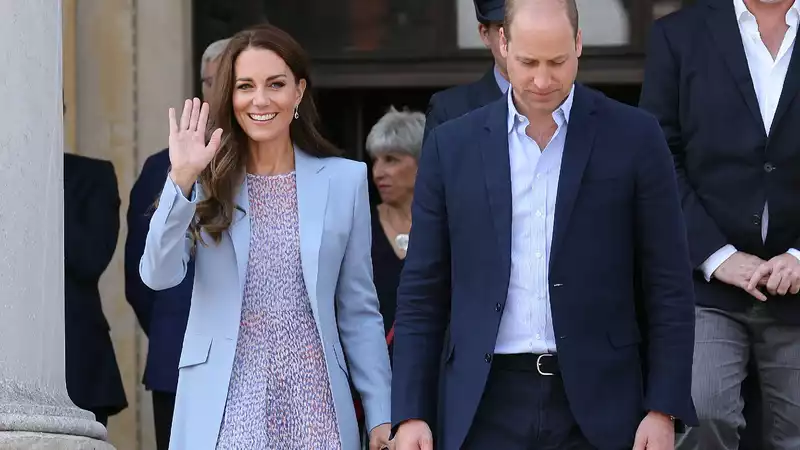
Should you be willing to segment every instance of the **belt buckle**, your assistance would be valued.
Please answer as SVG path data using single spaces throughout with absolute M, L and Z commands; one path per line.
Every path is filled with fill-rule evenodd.
M 540 375 L 545 376 L 553 376 L 556 374 L 548 372 L 544 372 L 541 368 L 542 360 L 542 358 L 547 357 L 553 357 L 553 355 L 551 354 L 542 354 L 537 357 L 536 366 L 537 371 Z

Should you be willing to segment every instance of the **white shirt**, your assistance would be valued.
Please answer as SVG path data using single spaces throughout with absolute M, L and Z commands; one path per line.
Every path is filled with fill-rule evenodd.
M 797 1 L 792 5 L 786 15 L 786 23 L 789 27 L 785 35 L 777 55 L 774 59 L 761 38 L 756 18 L 747 8 L 742 0 L 733 0 L 735 12 L 750 73 L 756 95 L 766 134 L 769 134 L 783 88 L 792 54 L 800 20 L 800 7 Z M 732 255 L 738 250 L 730 244 L 725 246 L 710 256 L 700 267 L 707 281 L 710 281 L 713 272 Z M 762 240 L 766 241 L 769 219 L 768 204 L 765 205 L 762 217 L 761 232 Z M 800 259 L 800 251 L 793 249 L 788 249 L 789 253 Z
M 550 306 L 549 285 L 549 264 L 557 193 L 561 164 L 574 92 L 574 86 L 568 97 L 552 116 L 558 128 L 544 150 L 525 133 L 530 121 L 514 107 L 512 88 L 507 91 L 508 113 L 508 141 L 510 165 L 512 207 L 511 264 L 506 306 L 503 312 L 494 352 L 500 354 L 533 353 L 553 353 L 556 349 Z

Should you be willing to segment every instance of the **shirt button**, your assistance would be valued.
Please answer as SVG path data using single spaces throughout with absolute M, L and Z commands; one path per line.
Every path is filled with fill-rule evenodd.
M 537 340 L 541 340 L 541 338 L 540 334 L 536 334 L 536 338 Z
M 540 252 L 536 252 L 535 254 L 536 258 L 541 258 L 541 256 L 542 256 Z
M 492 355 L 488 353 L 486 353 L 484 357 L 485 362 L 487 363 L 491 363 L 492 359 Z
M 542 215 L 541 211 L 536 211 L 536 215 L 537 217 L 541 217 Z
M 775 168 L 775 166 L 771 163 L 768 162 L 764 164 L 764 168 L 765 172 L 769 173 L 773 171 Z

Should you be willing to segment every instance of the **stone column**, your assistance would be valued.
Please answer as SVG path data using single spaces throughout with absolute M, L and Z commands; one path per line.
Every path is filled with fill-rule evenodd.
M 106 430 L 91 414 L 76 407 L 68 397 L 65 384 L 64 331 L 63 187 L 63 146 L 61 49 L 62 41 L 61 0 L 25 0 L 0 3 L 0 16 L 4 18 L 0 31 L 0 183 L 0 449 L 100 449 L 105 450 L 114 448 L 105 442 Z

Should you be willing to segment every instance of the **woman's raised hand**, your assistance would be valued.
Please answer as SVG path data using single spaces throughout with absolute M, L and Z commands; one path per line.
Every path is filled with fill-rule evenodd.
M 180 123 L 176 122 L 175 108 L 169 108 L 170 132 L 169 137 L 169 154 L 171 166 L 170 176 L 187 196 L 195 181 L 210 162 L 219 149 L 223 130 L 219 128 L 213 132 L 208 143 L 205 142 L 205 135 L 209 112 L 209 104 L 201 102 L 197 97 L 192 100 L 186 100 L 182 112 Z

